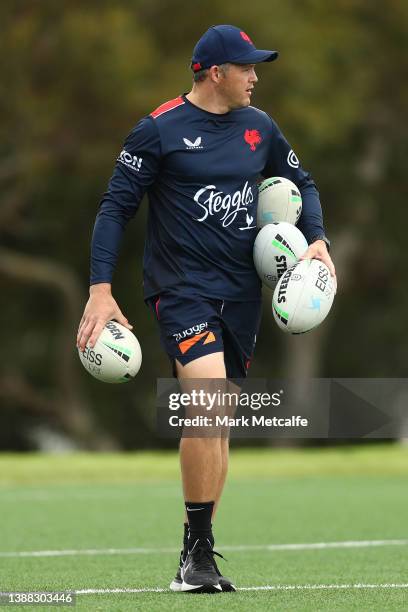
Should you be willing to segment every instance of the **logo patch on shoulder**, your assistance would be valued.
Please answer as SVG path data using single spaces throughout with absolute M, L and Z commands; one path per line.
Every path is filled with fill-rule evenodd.
M 293 168 L 298 168 L 300 164 L 299 160 L 295 154 L 293 150 L 290 150 L 287 157 L 287 164 Z
M 126 166 L 134 171 L 139 172 L 142 165 L 143 159 L 144 158 L 129 154 L 124 148 L 116 160 L 120 162 Z

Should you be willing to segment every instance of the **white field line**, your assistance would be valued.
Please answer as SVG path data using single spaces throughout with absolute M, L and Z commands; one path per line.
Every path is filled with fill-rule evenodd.
M 302 590 L 339 590 L 362 589 L 404 589 L 408 588 L 408 583 L 404 584 L 384 583 L 386 584 L 371 584 L 357 583 L 355 584 L 331 584 L 327 585 L 323 584 L 286 585 L 269 585 L 261 586 L 239 587 L 236 589 L 239 591 L 279 591 Z M 109 594 L 132 594 L 153 592 L 164 593 L 171 593 L 170 589 L 158 588 L 115 588 L 113 589 L 84 589 L 73 591 L 76 595 Z
M 353 584 L 314 584 L 292 585 L 268 585 L 244 587 L 238 587 L 237 591 L 278 591 L 311 590 L 336 590 L 367 589 L 408 589 L 408 583 L 404 583 L 400 584 L 396 583 L 371 584 L 359 583 Z M 109 589 L 93 588 L 68 591 L 77 595 L 120 594 L 161 593 L 168 593 L 173 595 L 169 589 L 155 587 L 147 588 L 113 588 Z M 7 592 L 0 592 L 0 595 L 5 595 Z
M 317 550 L 347 548 L 360 548 L 390 546 L 408 546 L 408 539 L 391 539 L 389 540 L 373 540 L 351 541 L 306 543 L 284 544 L 248 545 L 231 545 L 219 546 L 224 551 L 240 552 L 253 551 L 282 551 L 305 550 Z M 20 551 L 0 552 L 0 558 L 27 557 L 53 557 L 76 556 L 123 555 L 178 553 L 180 548 L 108 548 L 106 549 L 78 549 L 56 550 L 24 551 Z

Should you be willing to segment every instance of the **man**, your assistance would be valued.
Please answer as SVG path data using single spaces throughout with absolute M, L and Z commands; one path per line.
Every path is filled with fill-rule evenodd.
M 298 185 L 303 198 L 303 211 L 298 225 L 310 245 L 304 257 L 321 259 L 335 273 L 328 251 L 318 193 L 311 177 L 304 170 L 277 126 L 267 114 L 249 105 L 256 81 L 255 64 L 276 60 L 277 51 L 257 50 L 248 35 L 235 26 L 212 26 L 196 44 L 191 64 L 194 81 L 191 91 L 164 104 L 139 122 L 126 140 L 96 219 L 92 244 L 90 297 L 80 323 L 77 341 L 82 351 L 88 341 L 93 346 L 106 322 L 112 318 L 132 329 L 111 293 L 111 282 L 122 234 L 126 224 L 136 212 L 145 192 L 149 195 L 149 215 L 144 260 L 144 297 L 158 321 L 162 344 L 172 363 L 175 375 L 182 381 L 201 378 L 245 378 L 252 356 L 261 312 L 261 285 L 253 265 L 252 253 L 256 230 L 257 183 L 262 176 L 285 176 Z M 228 438 L 183 438 L 179 446 L 186 513 L 183 549 L 177 574 L 171 585 L 172 590 L 196 592 L 235 591 L 231 581 L 221 576 L 214 559 L 212 521 L 221 496 L 228 466 Z

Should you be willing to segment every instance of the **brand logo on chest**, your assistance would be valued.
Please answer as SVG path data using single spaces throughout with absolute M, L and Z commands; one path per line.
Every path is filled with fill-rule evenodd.
M 221 222 L 223 227 L 227 227 L 233 223 L 239 214 L 245 219 L 245 225 L 237 229 L 242 230 L 254 229 L 257 226 L 253 225 L 253 217 L 248 214 L 248 209 L 254 201 L 254 197 L 252 188 L 247 181 L 242 189 L 236 191 L 232 194 L 225 194 L 221 191 L 218 191 L 215 185 L 209 185 L 198 190 L 193 198 L 203 212 L 201 216 L 195 220 L 199 222 L 203 222 L 210 216 L 218 216 Z
M 193 142 L 186 138 L 183 138 L 183 141 L 186 146 L 186 147 L 188 150 L 195 149 L 203 149 L 203 147 L 201 144 L 202 140 L 201 137 L 197 137 L 195 141 Z
M 260 133 L 257 129 L 252 130 L 246 129 L 244 135 L 244 139 L 246 143 L 250 146 L 250 151 L 255 151 L 257 146 L 262 142 L 262 138 Z

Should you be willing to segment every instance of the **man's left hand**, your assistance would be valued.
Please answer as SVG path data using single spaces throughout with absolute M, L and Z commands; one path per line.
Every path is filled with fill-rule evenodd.
M 310 244 L 307 250 L 300 258 L 300 260 L 311 259 L 317 259 L 323 262 L 328 268 L 332 277 L 333 277 L 335 284 L 336 289 L 337 287 L 337 281 L 335 268 L 332 260 L 327 249 L 326 243 L 322 240 L 319 239 L 314 242 Z

